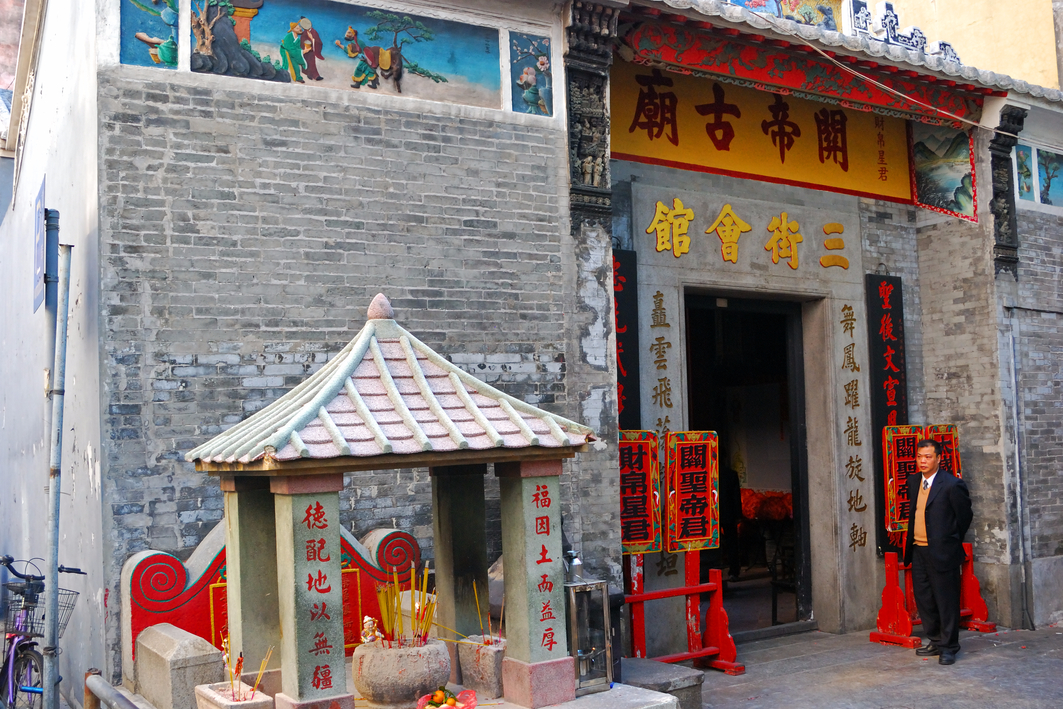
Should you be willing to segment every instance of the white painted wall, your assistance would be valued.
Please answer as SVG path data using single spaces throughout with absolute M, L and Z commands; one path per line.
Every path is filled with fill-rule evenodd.
M 80 706 L 83 673 L 92 666 L 107 670 L 104 648 L 100 488 L 100 418 L 98 342 L 98 215 L 96 150 L 96 10 L 94 2 L 51 2 L 45 19 L 21 173 L 10 210 L 0 227 L 0 437 L 0 551 L 22 559 L 47 555 L 47 483 L 50 435 L 50 405 L 45 395 L 45 372 L 52 364 L 45 307 L 32 311 L 33 201 L 43 178 L 47 180 L 46 206 L 60 211 L 60 242 L 73 244 L 62 482 L 60 563 L 85 568 L 89 576 L 62 576 L 61 586 L 81 592 L 74 615 L 61 643 L 60 673 L 64 678 L 61 690 L 72 706 Z

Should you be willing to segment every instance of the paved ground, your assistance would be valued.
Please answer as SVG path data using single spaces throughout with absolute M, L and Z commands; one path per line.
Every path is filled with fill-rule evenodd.
M 739 660 L 747 665 L 746 675 L 735 677 L 709 670 L 703 686 L 703 708 L 719 709 L 732 707 L 801 709 L 812 708 L 897 709 L 923 707 L 1002 708 L 1013 709 L 1063 707 L 1063 627 L 1048 627 L 1034 631 L 1003 631 L 992 634 L 961 632 L 961 651 L 954 666 L 939 666 L 936 658 L 925 659 L 916 657 L 913 650 L 869 643 L 867 631 L 840 636 L 816 632 L 738 645 Z

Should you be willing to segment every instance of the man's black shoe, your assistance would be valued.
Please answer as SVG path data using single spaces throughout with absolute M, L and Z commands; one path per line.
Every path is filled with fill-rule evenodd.
M 956 653 L 952 652 L 941 652 L 938 661 L 939 665 L 951 665 L 955 663 L 956 659 Z
M 925 657 L 938 655 L 942 655 L 942 650 L 933 644 L 929 644 L 929 645 L 917 648 L 915 651 L 916 656 Z

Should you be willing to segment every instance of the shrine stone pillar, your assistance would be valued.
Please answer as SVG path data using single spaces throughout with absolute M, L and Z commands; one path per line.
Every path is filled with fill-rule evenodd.
M 354 709 L 353 695 L 347 692 L 344 644 L 340 549 L 339 492 L 343 486 L 342 473 L 271 478 L 276 524 L 276 551 L 281 635 L 280 650 L 282 674 L 281 691 L 275 697 L 276 709 L 334 709 L 333 702 L 341 709 Z
M 269 478 L 246 476 L 224 476 L 220 483 L 224 493 L 226 544 L 226 587 L 230 650 L 233 656 L 243 653 L 246 663 L 251 666 L 265 658 L 269 647 L 280 643 L 276 547 L 276 527 L 273 496 L 269 488 Z M 275 653 L 266 669 L 280 668 L 280 655 Z
M 488 618 L 490 614 L 484 485 L 487 464 L 472 465 L 435 467 L 431 468 L 437 612 L 439 624 L 466 636 L 480 633 L 481 620 Z M 446 643 L 451 655 L 451 682 L 462 684 L 456 644 Z M 453 634 L 440 628 L 439 635 L 458 640 Z M 478 594 L 479 609 L 475 603 Z
M 503 683 L 505 700 L 533 709 L 575 699 L 575 663 L 568 650 L 560 522 L 559 478 L 562 468 L 560 460 L 511 463 L 496 463 L 495 472 L 500 479 L 503 555 L 505 559 L 505 590 L 507 645 L 503 668 Z

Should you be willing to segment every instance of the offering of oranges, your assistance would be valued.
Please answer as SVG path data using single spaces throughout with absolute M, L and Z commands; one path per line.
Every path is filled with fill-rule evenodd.
M 476 709 L 477 704 L 474 690 L 465 690 L 456 695 L 445 687 L 441 687 L 432 694 L 422 696 L 418 703 L 418 709 L 434 709 L 438 708 L 449 709 L 453 707 L 457 709 Z

